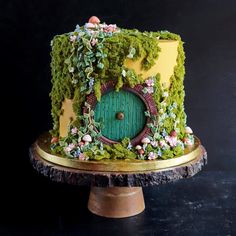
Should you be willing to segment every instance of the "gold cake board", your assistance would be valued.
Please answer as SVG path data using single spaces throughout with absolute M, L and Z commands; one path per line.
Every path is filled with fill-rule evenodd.
M 133 216 L 142 212 L 145 208 L 142 186 L 156 185 L 170 182 L 178 179 L 190 177 L 200 171 L 207 161 L 206 152 L 199 139 L 195 136 L 195 146 L 185 149 L 185 153 L 182 156 L 166 160 L 154 160 L 150 161 L 136 160 L 111 160 L 89 161 L 83 161 L 72 159 L 64 158 L 58 155 L 54 155 L 50 153 L 50 135 L 47 133 L 40 136 L 36 142 L 30 147 L 30 156 L 32 164 L 36 170 L 55 181 L 81 185 L 85 183 L 91 187 L 88 205 L 88 209 L 93 213 L 97 215 L 112 218 L 120 218 Z
M 201 151 L 200 145 L 200 141 L 195 135 L 195 142 L 194 146 L 185 149 L 183 156 L 177 157 L 165 160 L 132 160 L 128 159 L 122 160 L 114 160 L 106 159 L 98 161 L 83 161 L 76 159 L 71 159 L 63 157 L 59 155 L 51 154 L 50 147 L 50 135 L 47 133 L 41 136 L 40 136 L 36 143 L 36 149 L 39 155 L 44 159 L 52 163 L 63 166 L 81 170 L 94 171 L 99 171 L 118 172 L 122 171 L 126 172 L 133 171 L 131 172 L 142 171 L 149 171 L 156 170 L 178 166 L 193 160 L 199 155 Z

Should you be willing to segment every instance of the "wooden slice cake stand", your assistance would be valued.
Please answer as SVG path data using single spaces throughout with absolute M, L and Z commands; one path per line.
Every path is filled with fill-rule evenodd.
M 40 173 L 54 181 L 83 186 L 91 186 L 88 204 L 88 209 L 94 214 L 106 217 L 115 218 L 119 218 L 133 216 L 142 212 L 145 208 L 142 187 L 163 184 L 184 178 L 188 178 L 198 173 L 207 162 L 207 154 L 205 149 L 201 144 L 199 139 L 195 136 L 195 145 L 185 150 L 185 155 L 171 159 L 165 160 L 142 161 L 138 160 L 116 160 L 94 161 L 81 161 L 73 159 L 64 158 L 60 156 L 50 154 L 50 138 L 49 134 L 43 134 L 30 148 L 30 159 L 34 168 Z

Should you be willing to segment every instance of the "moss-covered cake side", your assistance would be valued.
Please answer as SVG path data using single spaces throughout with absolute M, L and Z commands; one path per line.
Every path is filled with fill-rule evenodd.
M 186 126 L 186 115 L 184 111 L 184 87 L 183 83 L 185 71 L 184 66 L 184 57 L 183 43 L 178 35 L 166 31 L 154 32 L 141 32 L 137 30 L 120 29 L 115 25 L 100 24 L 98 20 L 87 23 L 81 27 L 77 26 L 74 32 L 56 36 L 52 41 L 51 61 L 52 77 L 52 89 L 51 93 L 53 125 L 51 147 L 52 152 L 71 158 L 77 158 L 81 160 L 88 160 L 93 159 L 98 160 L 106 158 L 117 159 L 140 159 L 147 160 L 172 158 L 183 154 L 186 146 L 193 145 L 194 141 L 191 129 Z M 118 93 L 125 88 L 130 88 L 133 92 L 139 86 L 139 97 L 144 100 L 154 100 L 155 110 L 147 108 L 144 114 L 147 118 L 146 128 L 150 131 L 143 134 L 143 137 L 138 144 L 126 137 L 116 143 L 112 141 L 110 145 L 103 141 L 102 131 L 106 125 L 94 119 L 94 107 L 90 104 L 88 97 L 94 95 L 96 102 L 100 102 L 106 87 L 112 82 L 114 91 Z M 168 84 L 163 83 L 162 73 L 158 73 L 158 60 L 162 48 L 160 44 L 164 41 L 177 42 L 176 62 Z M 62 132 L 60 125 L 66 113 L 69 120 L 67 130 Z M 138 71 L 149 72 L 157 65 L 157 70 L 153 70 L 151 76 L 145 77 L 145 73 L 135 73 Z M 129 66 L 128 61 L 140 64 L 140 70 L 136 70 L 136 67 Z

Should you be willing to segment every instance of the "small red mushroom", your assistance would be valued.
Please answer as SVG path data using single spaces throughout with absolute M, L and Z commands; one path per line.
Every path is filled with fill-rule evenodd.
M 189 139 L 186 137 L 185 137 L 181 140 L 184 142 L 185 142 Z
M 145 150 L 142 149 L 138 150 L 138 153 L 141 155 L 145 154 L 144 153 L 144 151 Z
M 53 143 L 57 143 L 59 140 L 59 138 L 57 137 L 52 137 L 51 141 L 52 145 Z
M 80 147 L 85 145 L 85 142 L 81 141 L 80 140 L 79 145 Z
M 97 24 L 101 23 L 100 22 L 99 18 L 95 16 L 91 16 L 93 17 L 90 17 L 88 23 Z
M 172 132 L 171 130 L 170 136 L 175 137 L 177 136 L 177 133 L 174 129 Z
M 183 140 L 184 144 L 188 146 L 192 146 L 193 144 L 192 140 L 186 137 L 184 137 Z

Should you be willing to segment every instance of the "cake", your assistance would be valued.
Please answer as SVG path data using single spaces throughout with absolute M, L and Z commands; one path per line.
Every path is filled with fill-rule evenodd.
M 51 42 L 51 55 L 52 89 L 50 94 L 52 105 L 52 114 L 53 126 L 51 132 L 51 153 L 66 158 L 76 159 L 80 161 L 101 160 L 107 159 L 114 160 L 119 159 L 123 160 L 136 159 L 145 161 L 160 160 L 179 157 L 194 145 L 194 136 L 191 128 L 187 126 L 184 108 L 184 76 L 185 72 L 184 63 L 185 58 L 182 40 L 179 35 L 167 31 L 149 32 L 119 28 L 114 24 L 101 23 L 97 17 L 93 16 L 82 26 L 77 25 L 73 32 L 55 36 Z

